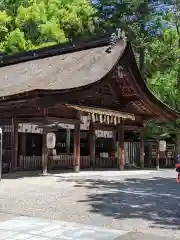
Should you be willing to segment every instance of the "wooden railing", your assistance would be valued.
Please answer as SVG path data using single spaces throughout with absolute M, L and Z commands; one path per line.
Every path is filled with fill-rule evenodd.
M 165 153 L 160 153 L 159 158 L 160 156 L 160 160 L 159 163 L 160 167 L 174 167 L 175 161 L 175 145 L 173 144 L 169 144 L 168 142 L 167 147 L 167 149 Z M 149 147 L 149 155 L 147 160 L 148 162 L 147 166 L 150 167 L 154 167 L 156 166 L 156 162 L 158 151 L 158 144 L 155 142 L 149 142 L 148 149 Z
M 19 161 L 19 169 L 22 170 L 37 170 L 42 168 L 42 159 L 41 161 L 42 157 L 40 156 L 20 156 Z
M 60 169 L 58 168 L 65 169 L 71 169 L 73 166 L 73 155 L 65 154 L 60 154 L 62 155 L 49 156 L 48 164 L 48 168 L 51 169 Z
M 90 156 L 81 156 L 80 159 L 81 169 L 86 168 L 90 168 Z
M 3 161 L 11 163 L 12 157 L 12 126 L 10 125 L 3 126 Z M 129 163 L 131 165 L 139 165 L 139 158 L 140 160 L 139 151 L 139 142 L 125 142 L 125 163 Z M 48 162 L 48 167 L 53 169 L 58 168 L 73 168 L 73 155 L 67 154 L 55 156 L 52 160 L 51 156 Z M 42 165 L 41 156 L 19 156 L 19 164 L 18 169 L 27 170 L 41 169 Z M 148 150 L 145 156 L 145 167 L 156 167 L 157 150 L 158 146 L 157 142 L 152 141 L 148 143 Z M 175 144 L 167 144 L 167 149 L 166 158 L 160 160 L 160 167 L 174 167 L 175 161 Z M 100 158 L 96 157 L 95 166 L 99 168 L 113 168 L 117 166 L 116 160 L 110 157 L 108 158 Z M 91 164 L 90 163 L 90 156 L 81 156 L 81 168 L 90 168 Z
M 72 155 L 64 154 L 66 155 L 61 155 L 53 156 L 53 159 L 50 155 L 48 162 L 48 168 L 51 169 L 72 169 L 73 167 L 73 155 Z M 22 170 L 37 170 L 42 168 L 42 157 L 40 156 L 20 156 L 19 161 L 19 169 Z M 81 156 L 80 160 L 81 162 L 81 168 L 89 168 L 90 166 L 90 156 Z
M 125 159 L 125 163 L 131 165 L 137 165 L 139 164 L 140 152 L 140 143 L 138 142 L 126 142 L 124 143 L 125 151 L 124 150 L 125 157 L 124 155 Z
M 117 160 L 113 157 L 109 157 L 105 158 L 99 157 L 96 156 L 95 162 L 95 166 L 92 165 L 94 164 L 90 162 L 90 156 L 81 156 L 80 159 L 80 168 L 82 169 L 94 167 L 99 168 L 117 168 Z M 48 165 L 48 169 L 72 169 L 73 167 L 73 154 L 60 154 L 62 155 L 49 156 Z M 19 168 L 23 170 L 28 170 L 41 169 L 42 165 L 41 158 L 41 156 L 20 156 L 20 164 Z M 125 142 L 125 162 L 130 164 L 134 164 L 137 162 L 139 147 L 139 143 L 137 142 Z
M 105 158 L 96 157 L 95 162 L 95 167 L 98 168 L 116 168 L 116 164 L 117 166 L 116 162 L 115 157 L 111 157 Z

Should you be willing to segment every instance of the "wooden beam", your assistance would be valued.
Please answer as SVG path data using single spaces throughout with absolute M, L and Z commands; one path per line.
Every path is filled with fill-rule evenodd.
M 156 169 L 159 170 L 159 160 L 160 156 L 159 147 L 159 141 L 157 141 L 156 145 L 157 143 L 157 147 L 156 160 Z
M 80 121 L 82 114 L 82 112 L 81 111 L 77 111 L 77 118 L 79 121 L 74 124 L 74 159 L 73 164 L 74 170 L 75 172 L 79 172 L 80 170 L 80 126 L 81 122 Z
M 117 127 L 114 125 L 108 124 L 110 125 L 106 125 L 99 123 L 94 123 L 94 128 L 100 130 L 109 131 L 113 131 L 115 130 L 116 132 Z M 124 125 L 124 130 L 127 131 L 136 131 L 140 132 L 139 131 L 141 127 L 142 126 L 130 125 Z
M 99 123 L 94 123 L 94 129 L 97 130 L 112 131 L 116 129 L 116 126 L 112 125 L 108 124 L 110 125 L 106 125 Z
M 122 119 L 121 122 L 118 126 L 118 149 L 119 147 L 118 152 L 118 158 L 119 168 L 120 170 L 124 170 L 124 163 L 125 165 L 124 158 L 124 127 Z
M 44 129 L 43 133 L 42 148 L 42 171 L 43 175 L 46 175 L 47 174 L 48 162 L 48 153 L 47 144 L 46 140 L 47 134 L 46 130 Z
M 72 124 L 81 123 L 81 120 L 79 119 L 69 119 L 65 118 L 51 117 L 46 117 L 46 118 L 42 116 L 43 117 L 36 117 L 30 116 L 28 117 L 17 117 L 17 122 L 20 123 L 33 123 L 47 125 L 59 123 Z
M 137 101 L 141 99 L 142 98 L 138 96 L 140 95 L 134 94 L 136 93 L 129 95 L 123 95 L 121 94 L 122 90 L 120 84 L 119 85 L 118 81 L 112 81 L 112 76 L 109 80 L 112 92 L 114 93 L 114 95 L 118 101 L 119 102 L 119 106 L 125 107 L 123 106 L 127 105 L 130 102 Z
M 76 123 L 74 129 L 74 170 L 75 172 L 79 172 L 80 170 L 80 123 Z
M 117 145 L 116 136 L 117 131 L 115 130 L 114 129 L 112 136 L 112 148 L 113 152 L 114 162 L 116 166 L 114 167 L 117 167 L 117 164 L 115 160 L 116 160 Z
M 18 125 L 15 118 L 12 118 L 12 169 L 15 170 L 17 169 L 18 165 L 17 166 L 18 162 Z
M 87 95 L 83 95 L 88 92 L 86 90 L 84 91 L 78 91 L 66 93 L 60 93 L 60 92 L 55 94 L 49 95 L 51 94 L 43 96 L 43 98 L 41 98 L 37 99 L 37 106 L 41 108 L 47 107 L 46 108 L 53 106 L 58 103 L 65 103 L 70 102 L 74 100 L 81 100 L 85 96 Z
M 127 131 L 133 131 L 138 132 L 140 130 L 140 126 L 137 126 L 133 125 L 135 126 L 131 125 L 124 125 L 124 130 Z
M 145 153 L 144 138 L 144 131 L 143 126 L 140 130 L 140 165 L 141 169 L 144 169 L 144 163 Z
M 17 100 L 19 99 L 16 100 L 4 101 L 5 102 L 1 101 L 0 104 L 0 109 L 3 108 L 3 109 L 7 107 L 7 109 L 11 108 L 12 106 L 14 107 L 18 107 L 16 108 L 21 107 L 25 107 L 23 106 L 28 105 L 29 107 L 31 106 L 32 108 L 32 104 L 35 103 L 36 103 L 36 99 L 27 99 L 29 100 L 25 99 Z
M 11 118 L 6 119 L 8 118 L 2 119 L 0 117 L 0 126 L 7 125 L 11 125 L 12 123 L 12 122 Z
M 93 169 L 95 168 L 96 153 L 95 150 L 96 144 L 95 146 L 96 142 L 95 129 L 93 124 L 91 121 L 89 129 L 89 141 L 90 157 L 90 164 Z

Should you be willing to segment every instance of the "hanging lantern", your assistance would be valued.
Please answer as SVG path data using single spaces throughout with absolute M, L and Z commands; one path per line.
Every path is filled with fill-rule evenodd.
M 161 152 L 165 152 L 166 150 L 166 141 L 162 140 L 160 140 L 159 143 L 159 151 Z
M 47 133 L 46 142 L 48 150 L 49 149 L 54 149 L 56 144 L 56 135 L 53 133 Z

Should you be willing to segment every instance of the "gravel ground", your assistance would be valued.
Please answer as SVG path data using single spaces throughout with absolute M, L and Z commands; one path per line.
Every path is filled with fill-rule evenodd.
M 135 172 L 137 171 L 121 172 L 116 171 L 108 172 L 82 172 L 77 174 L 71 173 L 56 173 L 46 176 L 41 176 L 36 173 L 29 172 L 4 175 L 4 179 L 0 182 L 0 220 L 3 221 L 17 215 L 33 216 L 67 221 L 90 225 L 132 231 L 139 231 L 147 233 L 179 237 L 180 233 L 180 185 L 176 183 L 176 174 L 174 170 L 161 170 L 159 171 L 147 171 Z

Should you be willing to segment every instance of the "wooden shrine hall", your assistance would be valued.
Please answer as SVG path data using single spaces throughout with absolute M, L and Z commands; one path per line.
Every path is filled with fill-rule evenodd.
M 20 143 L 18 145 L 18 123 L 29 123 L 36 124 L 43 128 L 42 167 L 43 173 L 47 173 L 48 163 L 48 150 L 46 144 L 46 135 L 49 131 L 53 131 L 57 128 L 59 123 L 63 123 L 74 124 L 74 155 L 72 167 L 78 172 L 81 166 L 80 154 L 80 127 L 82 116 L 90 116 L 89 135 L 90 162 L 92 167 L 95 157 L 95 129 L 103 129 L 118 132 L 118 169 L 124 170 L 124 133 L 126 130 L 140 132 L 140 167 L 144 168 L 144 149 L 143 126 L 144 121 L 155 118 L 165 120 L 173 120 L 180 117 L 180 115 L 157 99 L 148 88 L 138 68 L 132 49 L 131 44 L 123 38 L 123 34 L 118 36 L 115 33 L 95 39 L 86 40 L 72 43 L 61 44 L 50 47 L 8 55 L 1 56 L 0 65 L 0 125 L 8 124 L 12 124 L 12 131 L 11 168 L 15 170 L 18 169 L 17 158 L 17 154 Z

